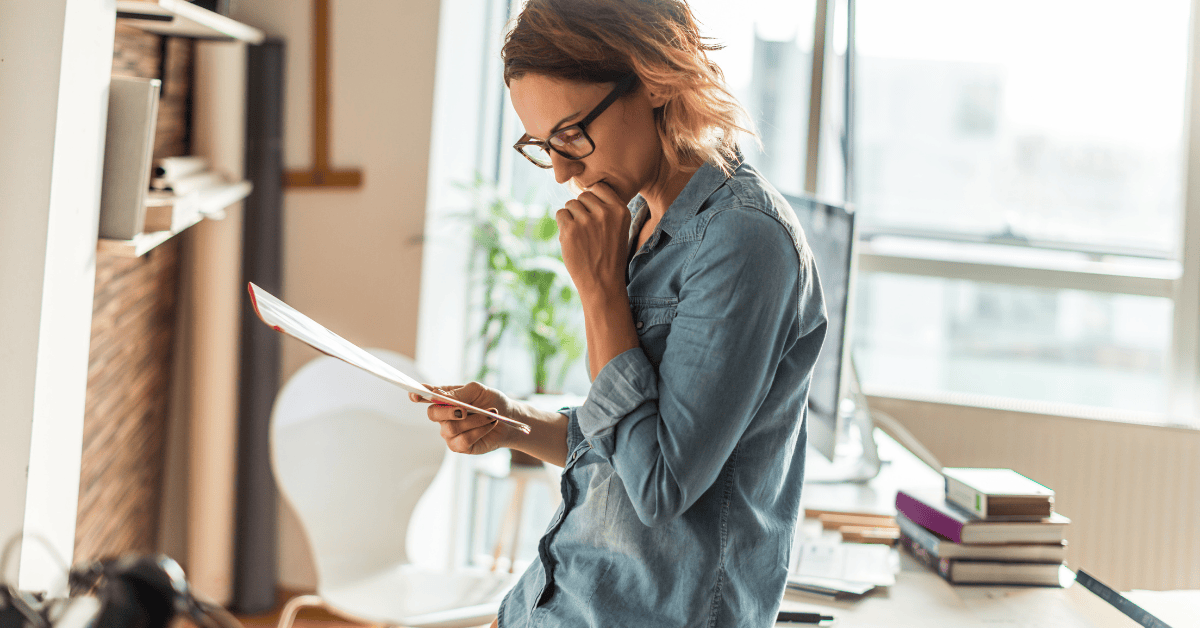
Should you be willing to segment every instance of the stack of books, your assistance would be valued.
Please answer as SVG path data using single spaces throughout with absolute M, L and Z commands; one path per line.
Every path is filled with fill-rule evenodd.
M 1036 585 L 1058 586 L 1066 551 L 1065 531 L 1070 519 L 1054 511 L 1054 491 L 1009 469 L 946 468 L 942 471 L 947 482 L 944 494 L 928 495 L 899 491 L 896 498 L 897 522 L 900 528 L 900 542 L 916 557 L 953 583 Z

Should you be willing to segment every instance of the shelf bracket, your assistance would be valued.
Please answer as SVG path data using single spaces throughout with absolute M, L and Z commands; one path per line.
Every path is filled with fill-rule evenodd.
M 313 0 L 313 52 L 312 149 L 313 167 L 308 170 L 289 170 L 284 175 L 284 187 L 320 187 L 359 188 L 362 183 L 362 171 L 358 169 L 350 170 L 332 170 L 329 165 L 329 59 L 330 55 L 329 28 L 329 0 Z

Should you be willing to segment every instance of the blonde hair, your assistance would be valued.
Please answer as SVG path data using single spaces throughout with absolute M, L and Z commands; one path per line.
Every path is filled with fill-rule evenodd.
M 724 84 L 723 72 L 706 54 L 722 47 L 701 36 L 691 10 L 683 0 L 529 0 L 508 33 L 502 51 L 505 84 L 528 73 L 570 80 L 597 83 L 615 82 L 633 72 L 649 91 L 664 98 L 664 105 L 655 110 L 656 125 L 667 163 L 676 168 L 695 169 L 705 162 L 714 162 L 729 175 L 736 166 L 739 134 L 753 135 L 748 115 Z

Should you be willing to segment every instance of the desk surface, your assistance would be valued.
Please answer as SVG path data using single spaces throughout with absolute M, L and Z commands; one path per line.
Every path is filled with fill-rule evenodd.
M 1135 628 L 1137 624 L 1083 587 L 1072 584 L 1065 588 L 998 586 L 953 586 L 906 553 L 901 551 L 901 571 L 894 586 L 853 601 L 837 601 L 817 596 L 788 592 L 780 610 L 820 612 L 835 616 L 837 628 L 875 627 L 900 628 L 977 628 Z M 894 497 L 899 488 L 942 490 L 942 477 L 878 429 L 876 435 L 881 455 L 887 462 L 877 477 L 866 484 L 806 484 L 802 498 L 803 507 L 874 512 L 894 514 Z M 780 623 L 779 627 L 803 625 Z

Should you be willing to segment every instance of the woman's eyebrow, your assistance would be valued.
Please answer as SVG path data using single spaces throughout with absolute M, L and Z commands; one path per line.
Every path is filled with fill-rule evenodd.
M 582 114 L 582 110 L 571 114 L 558 121 L 554 126 L 547 136 L 548 137 L 552 136 L 560 130 L 564 123 Z M 541 140 L 546 138 L 538 138 L 527 133 L 531 139 L 537 139 Z

